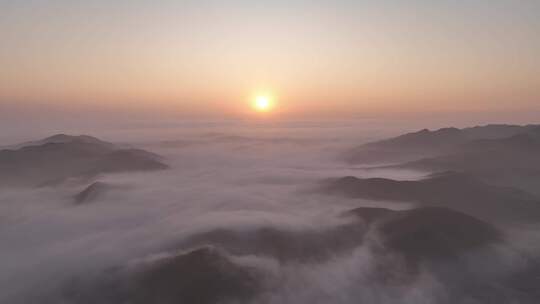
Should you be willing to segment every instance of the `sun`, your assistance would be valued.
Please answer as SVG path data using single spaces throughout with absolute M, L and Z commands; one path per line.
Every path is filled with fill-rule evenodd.
M 259 95 L 255 97 L 253 101 L 252 106 L 256 111 L 261 112 L 267 112 L 271 111 L 274 105 L 271 97 L 267 95 Z

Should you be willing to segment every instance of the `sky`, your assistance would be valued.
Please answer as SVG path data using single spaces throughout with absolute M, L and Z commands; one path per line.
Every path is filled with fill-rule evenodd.
M 78 116 L 95 117 L 126 115 L 140 117 L 208 117 L 231 118 L 255 115 L 249 104 L 256 95 L 269 94 L 275 102 L 273 117 L 336 117 L 444 113 L 495 113 L 508 121 L 527 120 L 540 110 L 540 2 L 536 0 L 493 0 L 295 1 L 162 1 L 0 0 L 0 117 L 6 119 Z

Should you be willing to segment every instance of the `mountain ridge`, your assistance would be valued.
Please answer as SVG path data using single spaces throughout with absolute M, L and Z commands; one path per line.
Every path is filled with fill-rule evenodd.
M 144 150 L 118 147 L 112 143 L 106 142 L 90 136 L 71 136 L 63 134 L 57 134 L 29 145 L 24 145 L 15 149 L 6 149 L 0 150 L 0 186 L 37 186 L 57 183 L 73 177 L 94 176 L 105 173 L 110 173 L 136 171 L 146 171 L 163 170 L 168 168 L 159 155 Z

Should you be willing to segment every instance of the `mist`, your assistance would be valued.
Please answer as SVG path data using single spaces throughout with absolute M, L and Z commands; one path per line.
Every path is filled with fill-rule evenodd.
M 405 1 L 161 1 L 54 1 L 0 1 L 0 286 L 0 304 L 540 304 L 540 57 L 540 0 Z
M 83 292 L 99 294 L 94 282 L 110 269 L 162 259 L 209 246 L 237 265 L 255 270 L 260 290 L 249 302 L 263 303 L 450 303 L 455 300 L 466 302 L 467 298 L 460 298 L 462 290 L 451 290 L 444 284 L 459 280 L 459 275 L 450 270 L 453 266 L 442 263 L 436 268 L 446 269 L 444 283 L 430 271 L 420 268 L 417 275 L 411 276 L 403 258 L 383 248 L 375 252 L 370 248 L 378 248 L 378 234 L 360 230 L 353 225 L 354 219 L 342 215 L 349 210 L 363 206 L 404 210 L 414 208 L 414 203 L 376 201 L 333 196 L 316 190 L 321 181 L 342 176 L 379 177 L 401 180 L 416 180 L 424 178 L 429 172 L 401 169 L 376 169 L 344 164 L 339 158 L 340 152 L 373 138 L 373 134 L 354 126 L 311 125 L 232 130 L 219 126 L 208 126 L 203 130 L 193 127 L 133 134 L 121 142 L 123 146 L 138 147 L 161 155 L 170 169 L 156 172 L 135 172 L 97 175 L 90 180 L 70 179 L 58 185 L 27 189 L 5 187 L 0 193 L 0 239 L 2 243 L 0 254 L 0 269 L 1 303 L 29 303 L 39 299 L 43 303 L 80 303 L 95 302 L 92 297 L 77 301 L 65 297 L 65 289 L 73 280 L 81 282 Z M 492 249 L 469 253 L 460 261 L 477 280 L 518 271 L 527 266 L 526 256 L 535 254 L 538 249 L 530 242 L 539 238 L 538 230 L 506 227 L 508 233 L 522 236 Z M 268 230 L 287 241 L 306 242 L 309 252 L 287 247 L 276 256 L 273 248 L 257 243 L 257 232 Z M 75 205 L 74 196 L 96 180 L 108 187 L 91 202 Z M 406 284 L 385 284 L 379 279 L 382 264 L 395 280 L 406 280 Z M 104 138 L 119 138 L 119 133 L 112 130 L 98 135 Z M 219 238 L 219 233 L 225 233 L 224 241 Z M 207 238 L 217 232 L 218 238 Z

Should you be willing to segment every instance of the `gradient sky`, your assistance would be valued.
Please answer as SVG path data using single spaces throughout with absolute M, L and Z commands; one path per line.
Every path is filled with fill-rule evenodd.
M 91 109 L 99 113 L 126 112 L 145 112 L 227 116 L 243 115 L 250 110 L 247 104 L 254 93 L 266 91 L 275 96 L 280 114 L 297 116 L 394 113 L 464 112 L 540 112 L 540 0 L 521 0 L 299 1 L 160 1 L 0 0 L 0 109 L 4 116 L 33 109 L 76 111 Z

